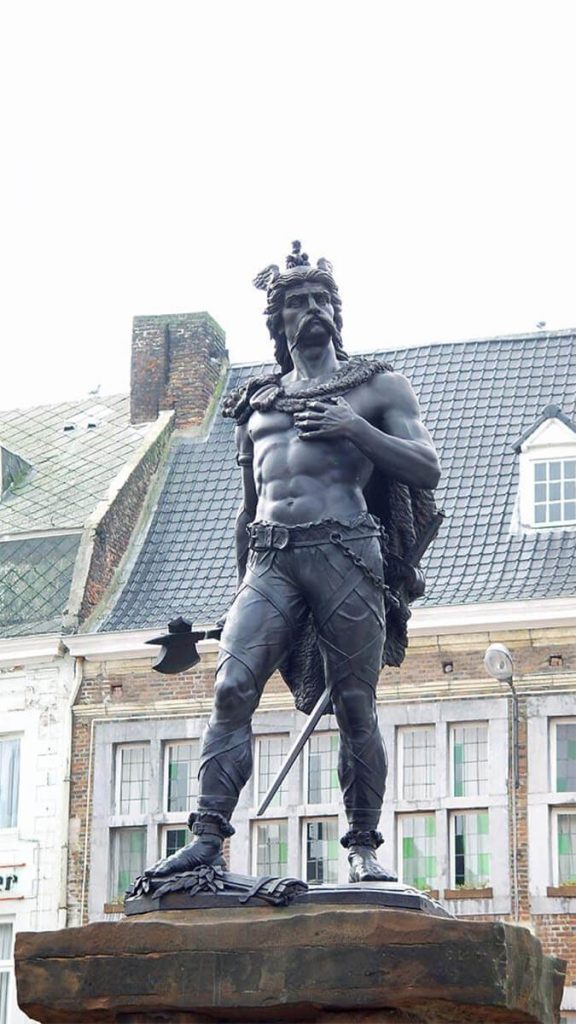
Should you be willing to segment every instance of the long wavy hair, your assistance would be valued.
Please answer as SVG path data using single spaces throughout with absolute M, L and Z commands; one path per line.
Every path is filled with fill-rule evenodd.
M 342 304 L 336 283 L 328 270 L 318 267 L 301 266 L 286 271 L 278 276 L 268 288 L 266 308 L 264 312 L 269 333 L 274 342 L 274 356 L 283 374 L 290 372 L 294 366 L 289 350 L 283 325 L 282 314 L 286 289 L 305 282 L 317 282 L 325 286 L 329 291 L 334 312 L 335 330 L 333 334 L 333 342 L 337 359 L 344 361 L 349 358 L 344 349 L 341 335 L 342 321 Z

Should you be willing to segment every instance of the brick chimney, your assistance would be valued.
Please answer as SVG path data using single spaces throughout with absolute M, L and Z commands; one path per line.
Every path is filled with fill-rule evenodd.
M 135 317 L 133 323 L 131 373 L 131 419 L 133 423 L 148 422 L 155 419 L 161 409 L 174 409 L 176 413 L 176 428 L 200 424 L 206 414 L 227 359 L 224 331 L 207 312 Z

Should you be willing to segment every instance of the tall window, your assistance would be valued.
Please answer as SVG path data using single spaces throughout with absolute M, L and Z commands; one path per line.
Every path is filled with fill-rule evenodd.
M 553 846 L 555 847 L 556 861 L 555 865 L 556 885 L 576 885 L 576 812 L 570 812 L 566 809 L 560 809 L 554 814 L 553 837 Z
M 428 799 L 433 798 L 435 791 L 435 766 L 436 762 L 435 733 L 435 726 L 422 726 L 411 728 L 402 728 L 398 730 L 398 759 L 399 798 L 407 800 Z
M 150 773 L 149 748 L 147 744 L 141 745 L 131 744 L 118 746 L 116 750 L 116 795 L 115 806 L 116 814 L 123 815 L 140 814 L 146 812 L 148 805 Z
M 12 828 L 17 826 L 20 767 L 20 739 L 16 737 L 0 737 L 0 828 Z
M 308 803 L 332 803 L 338 798 L 339 790 L 337 767 L 339 744 L 339 736 L 335 733 L 317 733 L 310 738 L 308 757 L 308 776 L 307 799 Z
M 398 820 L 399 836 L 401 879 L 404 883 L 423 890 L 436 889 L 438 885 L 436 850 L 436 814 L 415 814 L 413 815 L 400 815 Z
M 305 821 L 305 845 L 306 881 L 311 884 L 334 883 L 338 881 L 338 861 L 339 851 L 337 819 L 318 819 Z
M 289 740 L 288 734 L 277 736 L 263 736 L 257 738 L 257 803 L 263 799 L 279 771 L 288 752 Z M 286 801 L 287 791 L 286 781 L 284 782 L 274 797 L 270 805 L 272 807 L 282 806 Z
M 534 521 L 536 525 L 563 525 L 576 523 L 576 459 L 557 459 L 534 463 Z
M 455 797 L 467 797 L 482 794 L 487 791 L 488 775 L 488 730 L 486 724 L 468 723 L 451 726 L 452 779 L 452 792 Z
M 13 927 L 11 923 L 0 923 L 0 1024 L 8 1024 L 8 1008 L 10 993 L 12 970 L 12 955 Z
M 576 721 L 560 721 L 552 722 L 552 731 L 553 771 L 555 782 L 555 791 L 560 792 L 576 792 Z
M 129 885 L 138 875 L 142 874 L 145 868 L 146 852 L 146 828 L 124 828 L 112 830 L 112 859 L 110 877 L 111 882 L 109 895 L 112 901 L 122 897 Z
M 269 821 L 255 825 L 255 869 L 258 876 L 266 875 L 283 876 L 287 873 L 288 857 L 288 844 L 287 840 L 288 828 L 286 821 L 273 822 Z
M 193 740 L 184 742 L 168 743 L 166 747 L 166 770 L 167 774 L 166 809 L 170 812 L 190 812 L 192 801 L 198 796 L 199 740 Z
M 452 814 L 452 867 L 453 883 L 456 888 L 482 888 L 488 886 L 490 882 L 489 819 L 488 811 L 470 811 Z

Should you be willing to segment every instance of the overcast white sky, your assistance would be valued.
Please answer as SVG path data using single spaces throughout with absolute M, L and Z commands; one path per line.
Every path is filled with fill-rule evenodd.
M 532 330 L 541 319 L 551 328 L 576 327 L 575 46 L 576 8 L 572 0 L 293 0 L 289 3 L 270 0 L 6 0 L 1 14 L 2 156 L 0 409 L 78 397 L 100 384 L 105 393 L 128 389 L 132 315 L 208 309 L 225 328 L 233 360 L 264 358 L 271 352 L 261 311 L 264 297 L 251 286 L 251 277 L 267 263 L 282 261 L 293 238 L 301 238 L 314 261 L 321 254 L 332 260 L 344 303 L 344 340 L 349 351 Z

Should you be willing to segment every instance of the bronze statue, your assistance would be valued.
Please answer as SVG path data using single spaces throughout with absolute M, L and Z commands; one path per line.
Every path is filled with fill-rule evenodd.
M 440 477 L 439 461 L 408 381 L 385 362 L 346 356 L 341 339 L 341 302 L 329 262 L 321 259 L 314 268 L 295 242 L 284 273 L 270 265 L 253 282 L 267 291 L 267 323 L 280 373 L 257 379 L 226 397 L 223 414 L 236 419 L 237 459 L 243 479 L 243 500 L 237 521 L 238 590 L 223 627 L 216 677 L 214 705 L 200 756 L 198 811 L 190 816 L 194 841 L 147 872 L 144 877 L 155 882 L 205 865 L 222 866 L 222 841 L 234 831 L 230 823 L 240 792 L 252 773 L 252 719 L 267 679 L 279 667 L 302 709 L 308 712 L 326 687 L 340 732 L 339 776 L 349 827 L 341 842 L 348 850 L 351 882 L 395 880 L 396 876 L 377 862 L 376 850 L 383 840 L 378 828 L 387 772 L 387 759 L 377 720 L 376 687 L 382 664 L 399 664 L 404 656 L 409 602 L 423 593 L 423 578 L 415 566 L 438 517 L 431 494 Z

